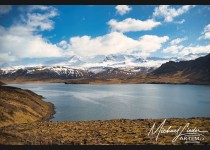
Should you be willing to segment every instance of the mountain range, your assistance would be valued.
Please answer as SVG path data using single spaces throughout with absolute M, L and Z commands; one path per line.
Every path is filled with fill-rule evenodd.
M 210 54 L 207 55 L 202 57 L 200 57 L 194 60 L 186 61 L 175 62 L 171 61 L 168 62 L 163 64 L 158 68 L 151 73 L 152 75 L 160 77 L 169 77 L 174 78 L 175 74 L 177 78 L 181 78 L 189 80 L 186 82 L 191 83 L 203 84 L 202 83 L 210 84 Z
M 201 57 L 207 55 L 203 53 L 199 54 L 190 54 L 182 58 L 176 57 L 167 58 L 153 57 L 148 57 L 144 58 L 132 55 L 110 55 L 106 56 L 104 55 L 99 55 L 94 57 L 84 58 L 86 59 L 75 56 L 72 56 L 67 58 L 63 58 L 46 61 L 41 65 L 34 66 L 18 66 L 8 67 L 0 69 L 0 80 L 7 82 L 16 82 L 35 81 L 58 82 L 68 82 L 71 80 L 81 80 L 85 81 L 89 80 L 93 81 L 98 80 L 114 80 L 112 79 L 123 80 L 135 79 L 137 80 L 132 82 L 136 83 L 143 82 L 150 82 L 146 79 L 150 78 L 154 79 L 155 78 L 165 77 L 167 75 L 183 72 L 184 75 L 188 75 L 190 71 L 194 71 L 198 79 L 205 74 L 205 66 L 203 69 L 198 75 L 197 70 L 193 69 L 196 64 L 201 65 L 205 65 L 196 60 L 192 60 L 190 59 Z M 140 80 L 144 78 L 144 81 Z

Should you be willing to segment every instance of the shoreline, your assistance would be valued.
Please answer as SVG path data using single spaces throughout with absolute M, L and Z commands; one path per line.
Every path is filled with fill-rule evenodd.
M 55 105 L 53 103 L 50 102 L 47 102 L 48 103 L 50 104 L 50 107 L 48 113 L 42 118 L 40 120 L 37 121 L 49 121 L 54 118 L 54 115 L 56 114 L 56 111 L 55 111 Z M 44 99 L 42 99 L 44 101 Z M 46 102 L 46 101 L 45 101 Z
M 99 82 L 101 81 L 95 82 L 85 83 L 81 82 L 75 83 L 71 83 L 64 81 L 52 82 L 54 81 L 28 81 L 18 82 L 14 81 L 16 82 L 4 82 L 7 84 L 49 84 L 53 83 L 68 84 L 73 84 L 71 85 L 79 84 L 96 85 L 112 85 L 110 84 L 116 85 L 114 84 L 119 85 L 136 84 L 164 84 L 181 85 L 205 85 L 209 86 L 210 84 L 210 83 L 205 83 L 195 82 L 189 83 L 191 82 L 179 82 L 181 83 L 177 82 Z

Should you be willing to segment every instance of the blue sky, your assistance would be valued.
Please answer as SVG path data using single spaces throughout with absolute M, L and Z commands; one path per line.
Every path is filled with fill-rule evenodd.
M 75 55 L 83 59 L 87 57 L 93 57 L 97 55 L 124 54 L 132 54 L 141 57 L 153 56 L 162 57 L 168 57 L 177 56 L 182 57 L 191 53 L 210 53 L 210 6 L 206 5 L 201 5 L 197 6 L 191 5 L 190 6 L 184 5 L 131 5 L 59 5 L 47 6 L 37 5 L 31 6 L 27 5 L 21 6 L 0 6 L 0 65 L 19 63 L 39 63 L 43 61 L 68 57 Z

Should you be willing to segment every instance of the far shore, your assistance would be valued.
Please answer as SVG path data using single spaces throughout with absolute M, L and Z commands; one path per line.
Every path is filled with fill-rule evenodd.
M 3 81 L 4 83 L 9 84 L 40 84 L 55 83 L 72 84 L 94 84 L 98 85 L 109 84 L 174 84 L 191 85 L 210 85 L 210 83 L 208 82 L 203 82 L 195 81 L 197 82 L 182 81 L 169 81 L 157 80 L 144 82 L 140 81 L 132 80 L 122 80 L 114 79 L 104 80 L 86 81 L 77 79 L 74 79 L 70 80 L 51 80 L 33 81 L 15 81 L 17 80 L 11 81 Z

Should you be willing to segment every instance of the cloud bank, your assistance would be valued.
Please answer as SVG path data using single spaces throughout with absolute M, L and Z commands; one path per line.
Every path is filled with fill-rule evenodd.
M 58 57 L 62 56 L 62 49 L 51 43 L 39 33 L 39 32 L 47 30 L 52 30 L 54 27 L 54 22 L 50 19 L 58 15 L 57 11 L 54 7 L 42 6 L 28 6 L 28 10 L 25 15 L 26 16 L 21 15 L 21 21 L 11 26 L 6 28 L 2 26 L 0 26 L 0 50 L 1 48 L 0 55 L 1 55 L 0 60 L 2 62 L 8 61 L 13 61 L 19 59 L 28 57 L 29 58 L 52 57 Z M 37 10 L 42 12 L 36 12 Z
M 85 57 L 86 56 L 104 55 L 113 54 L 122 54 L 122 53 L 126 54 L 130 54 L 134 52 L 141 56 L 146 56 L 150 55 L 150 53 L 154 52 L 161 48 L 162 44 L 166 42 L 169 38 L 168 36 L 158 37 L 160 36 L 152 35 L 146 35 L 142 36 L 137 40 L 128 37 L 122 33 L 118 32 L 111 32 L 111 33 L 93 38 L 90 36 L 82 36 L 74 37 L 70 38 L 70 47 L 69 47 L 74 53 L 74 54 Z M 152 40 L 152 45 L 151 43 Z

